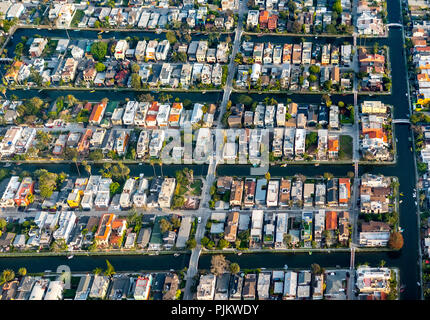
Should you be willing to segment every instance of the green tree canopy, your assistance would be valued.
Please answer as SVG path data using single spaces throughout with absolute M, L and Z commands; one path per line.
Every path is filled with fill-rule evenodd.
M 93 56 L 95 60 L 99 61 L 103 61 L 104 60 L 107 53 L 108 46 L 106 42 L 100 41 L 96 41 L 98 42 L 94 42 L 91 46 L 90 51 Z

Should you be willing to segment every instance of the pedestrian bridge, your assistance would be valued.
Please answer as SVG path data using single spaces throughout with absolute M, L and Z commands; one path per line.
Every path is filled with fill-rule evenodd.
M 391 122 L 394 124 L 410 124 L 410 120 L 408 119 L 395 119 Z
M 385 26 L 390 27 L 398 27 L 402 28 L 404 26 L 402 24 L 398 23 L 390 23 Z

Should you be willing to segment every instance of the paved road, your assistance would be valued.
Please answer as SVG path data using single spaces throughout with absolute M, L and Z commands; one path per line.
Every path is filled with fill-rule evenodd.
M 238 53 L 241 41 L 241 37 L 243 32 L 243 27 L 244 15 L 248 10 L 246 0 L 239 0 L 238 21 L 237 28 L 236 26 L 235 36 L 233 44 L 232 52 L 230 56 L 230 61 L 228 67 L 228 71 L 229 71 L 226 83 L 224 90 L 224 95 L 220 107 L 220 111 L 219 116 L 217 122 L 217 127 L 220 128 L 221 121 L 224 113 L 225 113 L 227 104 L 230 98 L 230 95 L 232 91 L 232 86 L 236 68 L 234 61 L 236 54 Z

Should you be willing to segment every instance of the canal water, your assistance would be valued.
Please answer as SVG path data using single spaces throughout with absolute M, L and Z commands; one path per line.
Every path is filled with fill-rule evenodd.
M 355 264 L 366 263 L 377 266 L 381 260 L 386 260 L 387 266 L 400 268 L 400 280 L 407 287 L 401 294 L 401 299 L 420 299 L 419 276 L 419 269 L 417 211 L 412 195 L 415 182 L 413 156 L 409 149 L 410 128 L 406 125 L 396 125 L 395 132 L 397 140 L 397 161 L 395 165 L 371 165 L 359 166 L 359 174 L 372 173 L 398 177 L 400 182 L 400 192 L 404 194 L 400 208 L 400 225 L 403 229 L 404 247 L 398 252 L 356 253 Z M 189 255 L 183 255 L 179 257 L 161 256 L 137 256 L 77 257 L 68 260 L 64 257 L 6 258 L 0 258 L 0 269 L 26 267 L 31 272 L 41 272 L 48 269 L 54 271 L 58 265 L 64 264 L 69 265 L 72 271 L 90 271 L 97 267 L 105 267 L 105 259 L 109 260 L 118 271 L 180 269 L 188 265 Z M 259 254 L 227 255 L 227 259 L 233 262 L 238 262 L 242 269 L 263 267 L 268 268 L 281 268 L 286 264 L 291 268 L 309 268 L 313 262 L 325 267 L 349 267 L 350 253 L 279 254 L 275 253 L 261 253 Z M 409 113 L 407 91 L 407 73 L 404 65 L 402 33 L 400 28 L 391 28 L 387 39 L 366 40 L 365 45 L 370 45 L 374 42 L 389 46 L 392 71 L 392 95 L 365 97 L 359 97 L 359 103 L 365 99 L 382 101 L 394 106 L 394 118 L 406 118 Z M 91 93 L 85 92 L 43 91 L 37 94 L 32 90 L 8 92 L 22 98 L 36 96 L 53 99 L 58 96 L 73 93 L 78 99 L 93 100 L 105 97 L 116 100 L 133 99 L 137 94 L 128 91 L 114 92 L 110 91 Z M 321 175 L 325 172 L 330 172 L 337 176 L 344 176 L 354 168 L 350 165 L 321 165 L 317 167 L 310 165 L 290 165 L 286 168 L 270 167 L 271 176 L 289 176 L 299 173 L 309 176 Z M 320 103 L 321 95 L 258 95 L 251 95 L 257 100 L 262 100 L 267 96 L 273 97 L 280 102 L 289 98 L 296 102 Z M 217 175 L 249 175 L 250 166 L 232 166 L 224 165 L 218 167 Z M 55 172 L 77 173 L 75 165 L 26 165 L 24 169 L 31 171 L 37 168 L 45 168 Z M 194 101 L 221 101 L 222 93 L 209 93 L 205 95 L 190 93 L 181 93 L 179 96 Z M 388 3 L 388 22 L 399 22 L 401 13 L 398 0 Z M 141 172 L 153 176 L 153 168 L 147 165 L 137 166 L 130 166 L 132 176 Z M 206 269 L 210 267 L 210 255 L 202 255 L 199 261 L 199 268 Z M 333 102 L 341 100 L 348 104 L 353 102 L 353 96 L 332 95 Z M 162 172 L 166 175 L 170 175 L 183 166 L 164 166 Z M 207 173 L 207 166 L 189 166 L 196 173 Z M 162 170 L 156 166 L 157 174 Z

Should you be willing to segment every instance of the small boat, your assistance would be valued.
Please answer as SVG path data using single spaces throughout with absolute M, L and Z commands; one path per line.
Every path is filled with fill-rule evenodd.
M 109 33 L 111 31 L 108 30 L 106 31 L 105 32 L 105 33 Z
M 405 194 L 401 193 L 400 192 L 400 196 L 403 196 Z
M 416 283 L 418 284 L 416 285 L 421 286 L 421 283 L 419 282 Z
M 179 253 L 175 253 L 174 256 L 175 257 L 177 257 L 181 255 Z
M 288 269 L 288 265 L 286 263 L 284 266 L 285 271 L 286 270 Z
M 309 255 L 312 255 L 312 251 L 309 251 Z
M 237 253 L 238 256 L 241 256 L 242 254 L 242 252 Z
M 97 34 L 101 34 L 105 31 L 102 30 Z
M 403 201 L 404 200 L 400 200 L 399 203 L 402 203 Z
M 417 201 L 415 201 L 415 206 L 417 206 Z
M 399 231 L 401 234 L 404 230 L 404 229 L 399 227 Z
M 317 168 L 320 164 L 319 163 L 315 163 L 314 167 L 315 165 Z
M 96 90 L 92 90 L 91 92 L 90 90 L 90 93 L 94 93 L 95 91 Z
M 38 93 L 39 93 L 44 89 L 40 89 L 39 91 L 38 89 Z
M 71 259 L 75 256 L 73 255 L 69 255 L 68 257 L 67 255 L 67 259 Z

